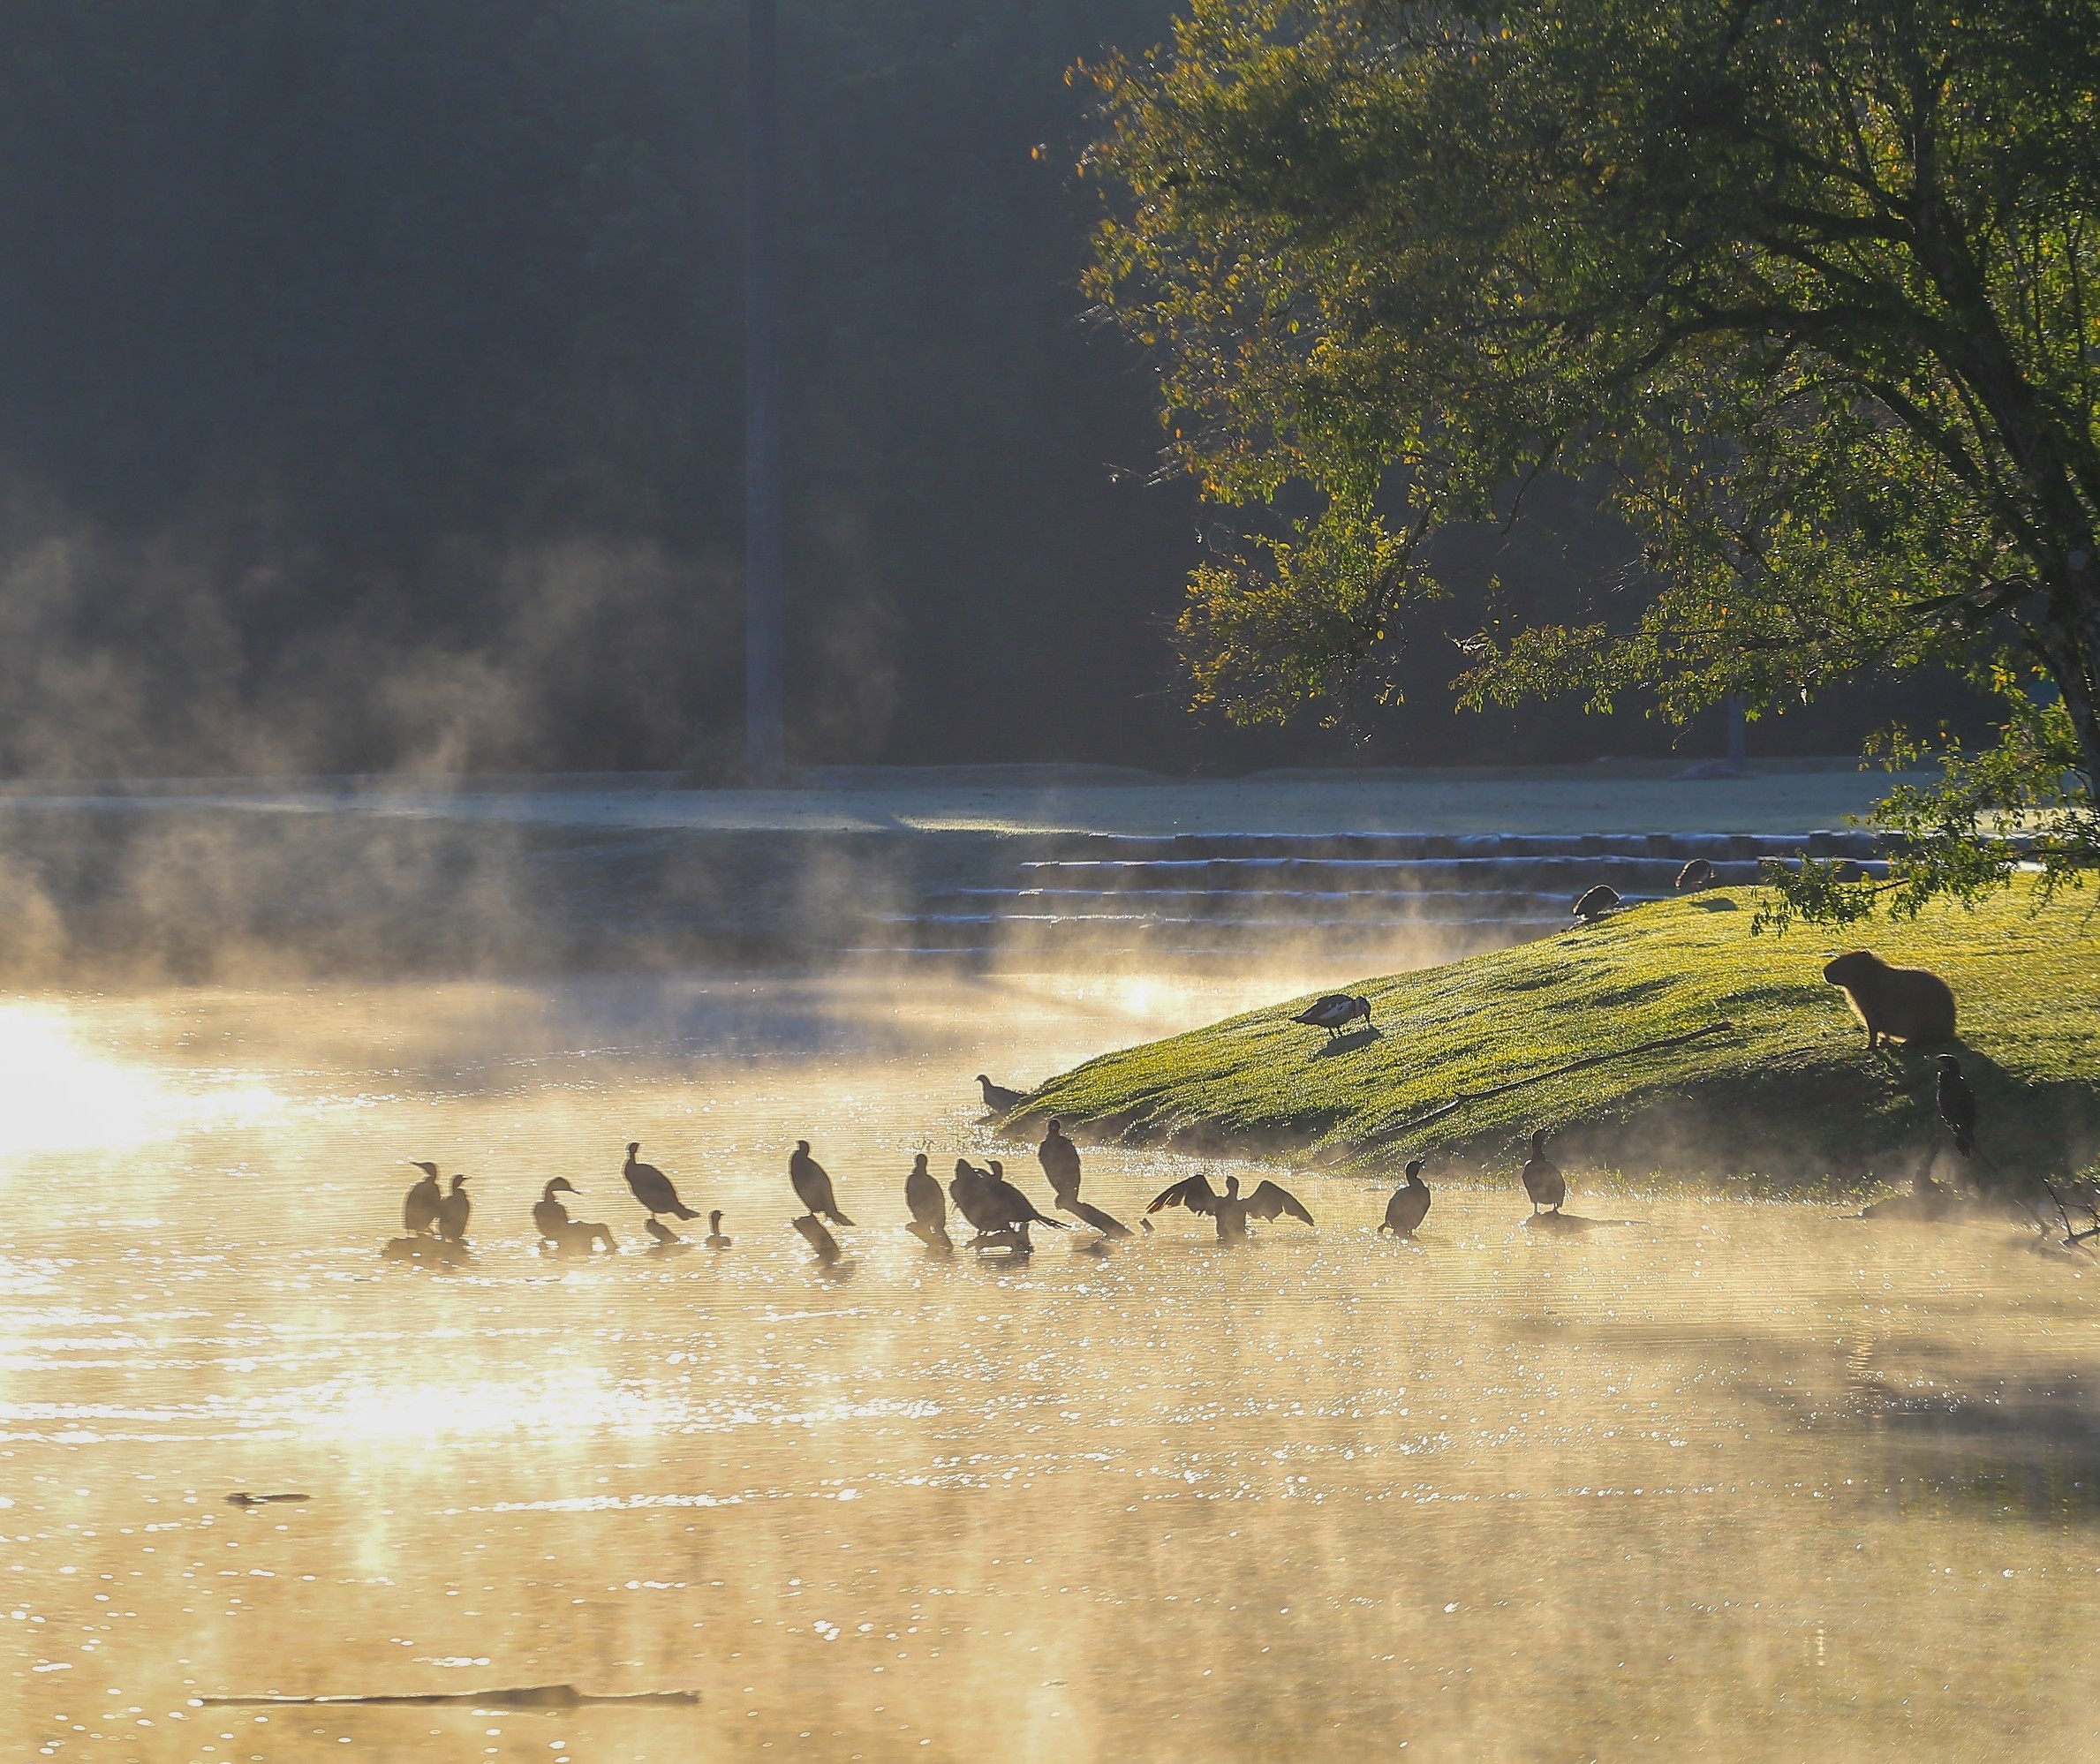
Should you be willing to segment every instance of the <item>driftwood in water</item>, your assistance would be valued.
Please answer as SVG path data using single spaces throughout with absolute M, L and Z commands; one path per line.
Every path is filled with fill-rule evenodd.
M 697 1706 L 699 1694 L 689 1691 L 600 1695 L 580 1692 L 571 1685 L 561 1684 L 473 1692 L 320 1696 L 202 1697 L 197 1700 L 200 1706 L 209 1707 L 396 1706 L 434 1707 L 441 1706 L 560 1708 L 604 1705 Z

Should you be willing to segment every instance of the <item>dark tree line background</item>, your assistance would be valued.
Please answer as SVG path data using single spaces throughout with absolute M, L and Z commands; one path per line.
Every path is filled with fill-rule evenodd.
M 730 748 L 741 714 L 741 0 L 16 0 L 0 11 L 0 773 L 36 774 L 431 767 L 675 767 Z M 1607 724 L 1562 707 L 1455 718 L 1438 689 L 1458 664 L 1448 643 L 1426 643 L 1410 667 L 1420 686 L 1362 743 L 1317 728 L 1252 734 L 1190 721 L 1167 638 L 1202 518 L 1184 485 L 1148 483 L 1159 438 L 1145 365 L 1079 314 L 1090 198 L 1069 170 L 1088 120 L 1064 69 L 1105 43 L 1149 44 L 1167 23 L 1161 0 L 788 0 L 782 5 L 792 743 L 805 761 L 1078 759 L 1226 771 L 1288 762 L 1508 760 L 1666 751 L 1672 733 L 1625 714 Z M 1567 498 L 1540 530 L 1473 540 L 1519 603 L 1547 605 L 1620 565 L 1624 548 Z M 1893 709 L 1935 709 L 1915 688 L 1907 699 L 1826 707 L 1757 735 L 1763 751 L 1841 750 Z M 1477 627 L 1481 607 L 1457 604 L 1451 631 Z

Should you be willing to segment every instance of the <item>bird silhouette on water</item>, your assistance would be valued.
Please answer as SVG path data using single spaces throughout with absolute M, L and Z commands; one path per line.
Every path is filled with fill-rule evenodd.
M 855 1223 L 840 1211 L 835 1202 L 832 1180 L 827 1171 L 810 1155 L 810 1143 L 805 1140 L 798 1140 L 789 1160 L 789 1174 L 793 1189 L 811 1216 L 826 1219 L 834 1225 L 850 1227 Z
M 986 1110 L 1004 1113 L 1023 1102 L 1025 1093 L 993 1083 L 986 1074 L 975 1074 Z
M 1586 922 L 1594 920 L 1619 908 L 1622 903 L 1622 898 L 1618 891 L 1607 885 L 1599 884 L 1586 891 L 1575 901 L 1571 910 L 1574 915 Z
M 1368 998 L 1336 993 L 1323 996 L 1304 1010 L 1291 1018 L 1293 1022 L 1326 1029 L 1332 1042 L 1348 1024 L 1360 1018 L 1369 1026 L 1375 1027 Z
M 732 1244 L 732 1240 L 721 1232 L 722 1211 L 716 1210 L 708 1214 L 709 1233 L 705 1241 L 708 1249 L 718 1252 L 729 1249 Z
M 451 1180 L 450 1191 L 441 1202 L 437 1223 L 440 1234 L 447 1242 L 464 1244 L 472 1211 L 472 1202 L 464 1187 L 468 1178 L 463 1173 L 457 1173 Z
M 1524 1188 L 1533 1205 L 1535 1217 L 1543 1209 L 1560 1214 L 1567 1196 L 1565 1174 L 1546 1157 L 1544 1147 L 1549 1130 L 1539 1129 L 1531 1137 L 1531 1154 L 1522 1168 L 1522 1178 Z
M 603 1225 L 572 1221 L 563 1203 L 555 1198 L 557 1193 L 578 1193 L 566 1178 L 555 1177 L 544 1185 L 541 1197 L 531 1209 L 534 1225 L 542 1241 L 563 1253 L 589 1253 L 593 1245 L 601 1244 L 609 1254 L 617 1248 L 608 1227 Z
M 635 1199 L 653 1216 L 666 1212 L 684 1221 L 698 1217 L 698 1213 L 683 1203 L 670 1179 L 657 1167 L 638 1160 L 640 1142 L 629 1142 L 623 1174 Z
M 1965 1157 L 1974 1156 L 1977 1109 L 1976 1097 L 1955 1056 L 1943 1052 L 1936 1056 L 1937 1072 L 1935 1089 L 1938 1112 L 1953 1135 L 1957 1149 Z
M 926 1153 L 915 1154 L 914 1165 L 904 1180 L 904 1195 L 912 1220 L 908 1229 L 930 1248 L 952 1249 L 952 1241 L 947 1231 L 947 1201 L 939 1181 L 930 1172 Z
M 404 1229 L 412 1235 L 427 1233 L 436 1225 L 441 1216 L 444 1200 L 437 1166 L 428 1162 L 415 1161 L 412 1165 L 424 1172 L 422 1178 L 412 1186 L 404 1197 L 403 1211 Z
M 1228 1175 L 1225 1193 L 1220 1195 L 1212 1188 L 1206 1174 L 1199 1172 L 1162 1191 L 1147 1207 L 1148 1215 L 1173 1206 L 1182 1206 L 1197 1214 L 1213 1217 L 1220 1242 L 1235 1242 L 1246 1240 L 1250 1217 L 1271 1221 L 1285 1214 L 1311 1225 L 1316 1222 L 1298 1198 L 1274 1182 L 1265 1180 L 1248 1196 L 1240 1195 L 1240 1178 Z
M 1129 1226 L 1080 1198 L 1082 1167 L 1078 1149 L 1062 1129 L 1062 1119 L 1054 1117 L 1047 1122 L 1046 1135 L 1038 1150 L 1039 1160 L 1054 1193 L 1059 1210 L 1071 1213 L 1112 1239 L 1131 1236 Z
M 1389 1199 L 1380 1233 L 1389 1232 L 1396 1237 L 1411 1237 L 1424 1221 L 1431 1207 L 1431 1192 L 1421 1179 L 1424 1159 L 1413 1159 L 1405 1169 L 1406 1179 Z

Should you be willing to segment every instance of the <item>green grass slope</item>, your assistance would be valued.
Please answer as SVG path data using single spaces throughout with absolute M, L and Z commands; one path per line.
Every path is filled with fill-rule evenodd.
M 1868 946 L 1894 963 L 1929 967 L 1950 982 L 1958 1001 L 1960 1054 L 1981 1099 L 1981 1178 L 2076 1169 L 2100 1142 L 2100 914 L 2090 897 L 2072 894 L 2043 909 L 2025 883 L 1975 910 L 1935 908 L 1914 922 L 1750 935 L 1756 891 L 1725 891 L 1643 907 L 1541 940 L 1440 967 L 1361 982 L 1345 989 L 1371 999 L 1379 1031 L 1328 1037 L 1288 1021 L 1311 999 L 1298 998 L 1188 1034 L 1100 1057 L 1046 1083 L 1008 1118 L 1016 1132 L 1058 1113 L 1093 1138 L 1177 1142 L 1194 1149 L 1314 1154 L 1377 1171 L 1416 1155 L 1495 1167 L 1522 1158 L 1523 1136 L 1537 1126 L 1555 1129 L 1558 1161 L 1719 1177 L 1906 1180 L 1946 1137 L 1933 1111 L 1931 1049 L 1866 1051 L 1864 1029 L 1820 969 L 1839 950 Z M 1726 1022 L 1730 1030 L 1523 1082 L 1553 1068 Z

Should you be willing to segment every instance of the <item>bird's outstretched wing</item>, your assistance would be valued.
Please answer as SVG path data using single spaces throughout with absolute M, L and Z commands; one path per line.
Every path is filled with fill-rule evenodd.
M 1246 1202 L 1250 1216 L 1271 1221 L 1281 1215 L 1288 1215 L 1310 1225 L 1315 1224 L 1311 1215 L 1294 1195 L 1272 1180 L 1264 1180 L 1255 1189 Z
M 1213 1212 L 1220 1197 L 1211 1187 L 1205 1175 L 1200 1172 L 1163 1190 L 1147 1207 L 1146 1213 L 1154 1213 L 1170 1206 L 1182 1206 L 1197 1214 L 1207 1215 Z

